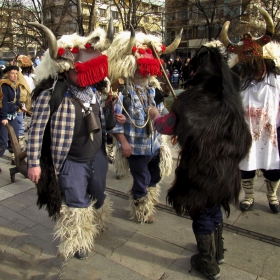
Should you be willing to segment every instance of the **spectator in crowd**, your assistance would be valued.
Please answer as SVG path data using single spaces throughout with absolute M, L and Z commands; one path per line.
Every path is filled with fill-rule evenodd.
M 190 77 L 191 71 L 191 67 L 189 63 L 190 62 L 190 58 L 187 58 L 184 63 L 182 67 L 182 72 L 181 74 L 183 85 L 183 88 L 186 89 L 186 85 L 184 85 L 184 84 Z
M 37 55 L 34 61 L 34 67 L 37 67 L 40 63 L 41 61 Z
M 19 133 L 18 130 L 17 113 L 18 109 L 23 111 L 27 111 L 26 110 L 19 100 L 20 98 L 20 92 L 18 79 L 17 81 L 19 68 L 15 65 L 8 65 L 4 70 L 4 77 L 0 81 L 0 122 L 1 120 L 0 127 L 0 156 L 2 156 L 7 148 L 8 140 L 8 131 L 5 126 L 6 124 L 10 124 L 13 128 L 17 137 Z M 8 149 L 9 149 L 10 153 L 13 153 L 12 147 L 9 145 Z
M 171 58 L 167 61 L 166 68 L 168 70 L 169 74 L 169 78 L 171 79 L 171 75 L 173 74 L 173 62 Z
M 176 68 L 177 69 L 179 74 L 181 73 L 182 67 L 182 62 L 180 56 L 177 56 L 176 59 L 173 64 L 173 72 Z
M 174 89 L 178 89 L 179 85 L 180 75 L 178 70 L 176 68 L 171 76 L 171 82 L 172 86 Z

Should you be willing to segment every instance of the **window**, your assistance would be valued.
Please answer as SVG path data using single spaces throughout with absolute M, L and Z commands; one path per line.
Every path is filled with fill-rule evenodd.
M 114 26 L 114 33 L 118 33 L 119 31 L 119 26 Z
M 99 13 L 100 17 L 106 17 L 106 10 L 104 9 L 99 9 Z
M 118 19 L 119 15 L 117 11 L 112 11 L 112 15 L 113 19 Z
M 180 20 L 184 20 L 188 19 L 188 11 L 186 10 L 182 11 L 181 11 L 177 13 L 177 18 Z

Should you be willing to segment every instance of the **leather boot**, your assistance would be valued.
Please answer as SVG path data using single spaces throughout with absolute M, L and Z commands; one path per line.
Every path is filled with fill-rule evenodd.
M 196 254 L 191 257 L 191 266 L 196 270 L 204 274 L 208 279 L 215 280 L 220 278 L 220 270 L 218 264 L 216 260 L 216 253 L 214 236 L 214 232 L 213 231 L 211 235 L 195 235 L 197 242 L 197 246 L 200 253 Z
M 215 242 L 216 250 L 216 259 L 218 264 L 222 264 L 225 262 L 224 257 L 224 251 L 225 251 L 224 247 L 222 234 L 223 232 L 223 224 L 221 223 L 219 224 L 215 224 L 214 231 Z
M 244 200 L 240 202 L 240 207 L 241 211 L 247 211 L 251 209 L 254 203 L 254 188 L 253 190 L 254 184 L 254 178 L 252 179 L 242 179 L 242 186 L 245 193 L 245 198 Z
M 279 202 L 277 196 L 277 190 L 279 186 L 279 181 L 270 181 L 266 179 L 265 180 L 265 181 L 267 189 L 267 198 L 269 202 L 270 210 L 271 208 L 272 212 L 277 213 L 280 211 L 279 208 Z

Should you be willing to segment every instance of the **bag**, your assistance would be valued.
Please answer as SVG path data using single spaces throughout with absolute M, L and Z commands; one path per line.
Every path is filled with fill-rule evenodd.
M 106 130 L 110 130 L 114 128 L 116 124 L 116 120 L 114 107 L 114 103 L 112 99 L 112 96 L 110 96 L 108 101 L 106 103 L 103 109 L 104 114 L 106 122 Z

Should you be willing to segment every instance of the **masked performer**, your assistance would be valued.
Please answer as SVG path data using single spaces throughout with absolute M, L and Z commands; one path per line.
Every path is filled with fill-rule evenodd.
M 279 213 L 279 202 L 277 196 L 277 191 L 279 184 L 280 174 L 279 149 L 277 139 L 277 128 L 279 125 L 279 119 L 280 86 L 279 65 L 280 49 L 278 44 L 274 43 L 269 43 L 271 37 L 274 33 L 274 25 L 270 16 L 262 7 L 260 11 L 266 22 L 266 34 L 258 38 L 254 38 L 250 33 L 243 34 L 243 40 L 238 44 L 232 43 L 228 38 L 227 33 L 229 26 L 229 21 L 224 24 L 222 35 L 222 39 L 229 53 L 231 54 L 229 63 L 233 71 L 237 73 L 242 79 L 242 90 L 241 94 L 247 122 L 249 126 L 253 141 L 250 152 L 240 164 L 240 168 L 242 171 L 242 185 L 245 192 L 245 199 L 239 204 L 242 211 L 250 210 L 254 203 L 254 178 L 256 174 L 256 170 L 260 169 L 263 173 L 267 189 L 267 197 L 271 211 L 275 213 Z
M 191 216 L 193 223 L 193 229 L 196 239 L 199 253 L 191 257 L 191 265 L 210 279 L 217 279 L 221 276 L 218 264 L 224 263 L 224 255 L 222 235 L 223 224 L 222 206 L 229 216 L 230 212 L 229 203 L 237 203 L 241 185 L 241 176 L 239 168 L 239 164 L 248 152 L 251 144 L 251 136 L 244 118 L 244 112 L 242 106 L 239 89 L 240 84 L 238 76 L 231 71 L 227 65 L 225 47 L 218 41 L 213 41 L 202 46 L 190 62 L 194 74 L 186 84 L 187 90 L 181 93 L 172 105 L 171 112 L 162 118 L 154 108 L 150 110 L 150 116 L 154 119 L 155 127 L 159 132 L 176 136 L 180 149 L 178 165 L 175 172 L 175 179 L 172 186 L 168 191 L 167 200 L 179 215 L 184 211 Z
M 171 45 L 167 47 L 163 46 L 159 38 L 152 35 L 147 35 L 141 32 L 135 34 L 134 30 L 119 33 L 114 39 L 113 43 L 107 51 L 109 62 L 109 77 L 113 84 L 119 78 L 124 79 L 124 85 L 121 90 L 122 94 L 120 95 L 115 107 L 117 113 L 123 112 L 126 117 L 126 122 L 122 125 L 117 124 L 115 128 L 108 132 L 115 136 L 119 143 L 119 148 L 116 153 L 116 160 L 115 160 L 118 177 L 122 174 L 122 170 L 129 168 L 133 178 L 133 185 L 130 194 L 130 201 L 131 209 L 130 218 L 137 222 L 150 223 L 154 222 L 154 214 L 155 210 L 154 205 L 158 202 L 159 192 L 159 183 L 163 175 L 170 173 L 172 160 L 169 149 L 166 144 L 162 142 L 160 134 L 154 131 L 151 125 L 149 118 L 148 111 L 150 106 L 156 106 L 155 97 L 155 88 L 150 86 L 150 82 L 153 76 L 157 76 L 162 74 L 160 65 L 161 61 L 155 58 L 151 44 L 153 44 L 155 50 L 158 54 L 165 53 L 170 53 L 176 49 L 181 39 L 181 32 Z M 161 114 L 166 111 L 163 102 L 159 102 L 157 106 Z M 159 84 L 154 77 L 152 82 Z
M 28 176 L 37 186 L 39 207 L 46 206 L 50 216 L 56 220 L 55 231 L 55 237 L 59 239 L 58 254 L 65 258 L 75 255 L 79 259 L 86 259 L 89 251 L 93 248 L 95 236 L 103 230 L 110 211 L 110 204 L 104 195 L 108 165 L 105 149 L 105 121 L 101 101 L 101 92 L 108 91 L 108 81 L 106 77 L 108 73 L 108 64 L 107 57 L 101 52 L 109 46 L 112 37 L 111 28 L 109 28 L 107 38 L 102 29 L 95 30 L 87 37 L 81 37 L 76 34 L 63 36 L 57 41 L 51 31 L 43 25 L 34 22 L 32 25 L 44 31 L 49 41 L 49 48 L 46 52 L 42 61 L 35 71 L 37 85 L 34 91 L 35 100 L 29 132 L 28 151 Z

